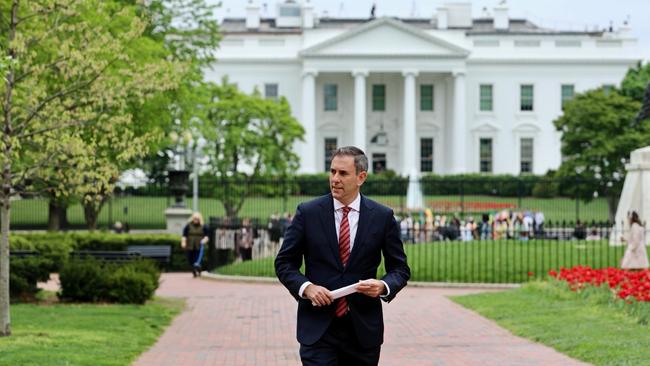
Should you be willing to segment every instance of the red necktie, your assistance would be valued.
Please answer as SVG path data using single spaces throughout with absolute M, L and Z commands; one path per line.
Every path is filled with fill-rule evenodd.
M 344 267 L 347 265 L 350 255 L 350 231 L 348 218 L 348 214 L 351 208 L 346 206 L 342 208 L 343 216 L 340 224 L 339 239 L 339 252 L 342 263 Z M 338 299 L 336 303 L 335 302 L 336 309 L 335 313 L 337 317 L 341 317 L 345 315 L 347 311 L 348 306 L 346 298 L 343 297 Z

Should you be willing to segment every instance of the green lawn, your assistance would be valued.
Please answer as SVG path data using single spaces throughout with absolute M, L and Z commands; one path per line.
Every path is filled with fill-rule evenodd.
M 412 274 L 411 281 L 442 282 L 497 283 L 518 283 L 537 278 L 544 278 L 550 269 L 558 269 L 563 266 L 568 268 L 580 264 L 600 268 L 611 266 L 617 266 L 624 252 L 624 247 L 610 247 L 606 240 L 588 242 L 582 241 L 537 241 L 523 242 L 511 240 L 494 241 L 452 242 L 437 242 L 426 244 L 406 244 L 405 249 Z M 215 272 L 230 275 L 261 276 L 274 276 L 273 258 L 265 258 L 257 260 L 236 263 L 218 268 Z M 379 275 L 384 270 L 382 266 Z
M 425 203 L 430 206 L 436 202 L 447 202 L 453 204 L 454 210 L 459 209 L 461 202 L 466 208 L 466 214 L 477 216 L 482 212 L 468 212 L 469 207 L 482 202 L 507 203 L 520 210 L 540 210 L 545 213 L 546 221 L 575 221 L 577 213 L 582 221 L 600 221 L 607 220 L 607 205 L 605 199 L 599 198 L 588 204 L 580 203 L 576 209 L 576 200 L 564 198 L 549 199 L 483 196 L 466 196 L 462 199 L 458 196 L 425 196 Z M 128 222 L 131 228 L 165 228 L 164 210 L 174 202 L 170 197 L 116 197 L 104 206 L 99 218 L 100 226 L 106 227 L 108 223 L 117 221 Z M 314 197 L 291 196 L 286 200 L 279 198 L 252 197 L 246 200 L 239 214 L 240 217 L 251 217 L 267 220 L 272 213 L 293 212 L 298 204 Z M 45 199 L 25 199 L 12 201 L 11 224 L 17 226 L 40 225 L 45 226 L 47 222 L 48 205 Z M 222 217 L 225 213 L 222 205 L 217 199 L 201 198 L 199 202 L 199 208 L 206 218 L 211 216 Z M 406 199 L 401 196 L 372 196 L 376 200 L 391 207 L 400 212 L 404 207 Z M 75 204 L 68 209 L 68 219 L 71 224 L 84 225 L 82 206 Z M 191 206 L 191 198 L 186 202 Z
M 452 300 L 485 316 L 496 321 L 500 325 L 515 334 L 549 346 L 571 357 L 597 365 L 650 365 L 650 327 L 639 324 L 637 319 L 627 315 L 618 306 L 608 303 L 589 301 L 575 294 L 545 282 L 533 282 L 519 289 L 503 292 L 453 297 Z
M 51 305 L 13 304 L 11 308 L 12 333 L 10 337 L 0 338 L 0 365 L 44 366 L 49 365 L 117 365 L 121 366 L 130 364 L 156 341 L 165 328 L 184 306 L 183 300 L 159 298 L 142 306 L 134 305 L 55 304 Z

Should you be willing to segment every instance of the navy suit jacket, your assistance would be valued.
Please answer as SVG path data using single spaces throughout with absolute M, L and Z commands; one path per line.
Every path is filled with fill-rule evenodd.
M 310 345 L 319 340 L 326 331 L 335 315 L 334 304 L 328 306 L 314 307 L 309 300 L 301 298 L 298 294 L 301 285 L 308 281 L 332 290 L 377 276 L 377 271 L 383 252 L 386 275 L 381 278 L 389 286 L 390 295 L 381 299 L 389 303 L 406 284 L 411 275 L 399 233 L 399 228 L 394 218 L 392 210 L 369 199 L 362 195 L 358 227 L 348 264 L 344 267 L 340 258 L 334 215 L 334 206 L 332 194 L 298 205 L 295 217 L 286 232 L 282 246 L 275 260 L 275 270 L 280 281 L 298 301 L 297 330 L 297 339 L 301 344 Z M 383 321 L 382 306 L 379 298 L 374 298 L 358 293 L 347 296 L 351 320 L 361 345 L 366 348 L 378 346 L 383 343 Z M 299 272 L 304 258 L 305 274 Z

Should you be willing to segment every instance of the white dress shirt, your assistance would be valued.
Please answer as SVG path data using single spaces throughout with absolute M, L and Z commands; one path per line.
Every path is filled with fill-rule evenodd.
M 359 193 L 356 198 L 348 205 L 351 209 L 348 213 L 348 218 L 350 233 L 350 251 L 352 251 L 358 227 L 359 222 L 360 208 L 361 196 Z M 336 199 L 333 199 L 334 207 L 334 212 L 335 226 L 337 238 L 337 242 L 338 242 L 340 227 L 343 216 L 343 209 L 345 205 Z M 303 293 L 305 289 L 312 282 L 308 281 L 301 285 L 298 295 L 304 298 Z M 383 280 L 386 290 L 386 294 L 380 296 L 383 297 L 387 296 L 390 292 L 388 285 Z

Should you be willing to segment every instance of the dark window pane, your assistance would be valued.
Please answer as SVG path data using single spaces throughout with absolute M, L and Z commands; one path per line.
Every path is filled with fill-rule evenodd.
M 480 172 L 492 172 L 492 138 L 480 138 Z
M 337 99 L 338 89 L 336 84 L 324 84 L 324 107 L 325 111 L 336 111 L 338 106 L 337 105 Z
M 372 88 L 372 111 L 385 111 L 385 84 L 374 84 Z
M 520 103 L 521 101 L 520 110 L 523 111 L 534 111 L 534 89 L 533 85 L 521 85 L 520 94 Z
M 324 146 L 325 166 L 324 168 L 326 173 L 330 171 L 332 156 L 331 156 L 333 152 L 337 149 L 337 138 L 325 138 L 324 142 Z
M 434 85 L 420 85 L 420 111 L 434 111 Z
M 433 172 L 433 138 L 422 138 L 421 141 L 421 172 Z

